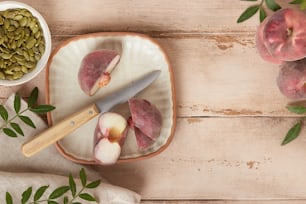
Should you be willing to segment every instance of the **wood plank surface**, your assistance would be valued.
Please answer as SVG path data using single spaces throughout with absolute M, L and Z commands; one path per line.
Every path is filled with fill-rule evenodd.
M 175 85 L 177 93 L 178 117 L 195 116 L 247 116 L 251 115 L 262 116 L 294 116 L 284 108 L 290 101 L 280 94 L 276 84 L 279 67 L 265 62 L 260 59 L 254 46 L 254 35 L 242 35 L 238 37 L 226 34 L 211 34 L 196 38 L 154 38 L 159 42 L 166 52 L 170 59 L 174 72 Z M 45 73 L 43 72 L 33 81 L 27 84 L 20 90 L 22 95 L 26 96 L 37 81 L 41 84 L 39 87 L 42 94 L 45 86 Z M 70 37 L 56 37 L 52 40 L 55 47 Z M 11 91 L 12 88 L 4 88 L 1 96 L 7 97 Z M 12 89 L 17 91 L 21 86 Z M 40 102 L 45 99 L 41 95 Z
M 306 200 L 286 200 L 288 201 L 280 200 L 269 200 L 251 201 L 245 201 L 247 200 L 241 201 L 226 200 L 220 201 L 221 200 L 213 201 L 207 201 L 203 200 L 199 201 L 186 200 L 166 201 L 145 201 L 147 200 L 143 201 L 142 200 L 141 204 L 304 204 L 306 201 Z
M 306 199 L 305 177 L 306 165 L 305 155 L 306 151 L 305 147 L 306 143 L 305 130 L 302 136 L 288 146 L 279 146 L 286 131 L 297 119 L 246 117 L 242 118 L 194 118 L 178 119 L 176 133 L 172 143 L 163 153 L 153 158 L 127 164 L 121 164 L 109 167 L 97 167 L 110 182 L 134 190 L 142 195 L 144 199 L 228 199 L 233 200 L 264 199 L 290 199 L 295 198 Z
M 165 151 L 153 158 L 136 162 L 104 167 L 98 166 L 94 167 L 112 183 L 135 191 L 141 194 L 144 204 L 222 204 L 299 204 L 306 203 L 306 147 L 306 130 L 302 128 L 302 135 L 295 141 L 285 147 L 280 145 L 287 131 L 298 119 L 295 115 L 288 112 L 285 107 L 289 100 L 280 94 L 275 82 L 279 68 L 260 59 L 256 50 L 254 39 L 256 29 L 259 23 L 257 16 L 242 24 L 236 24 L 237 17 L 254 2 L 222 0 L 207 1 L 199 0 L 188 1 L 182 0 L 149 0 L 145 1 L 135 0 L 124 0 L 120 1 L 106 0 L 79 1 L 71 0 L 60 1 L 52 0 L 39 1 L 31 0 L 22 0 L 42 13 L 49 25 L 52 35 L 53 49 L 70 37 L 93 32 L 117 31 L 145 33 L 158 41 L 167 53 L 173 66 L 178 105 L 177 126 L 173 141 Z M 0 87 L 0 101 L 3 102 L 12 92 L 19 91 L 23 97 L 27 97 L 34 86 L 38 86 L 40 91 L 39 102 L 44 103 L 45 73 L 43 72 L 32 81 L 24 85 L 13 87 Z M 287 5 L 288 0 L 279 0 L 280 5 Z
M 34 5 L 37 10 L 41 12 L 49 24 L 53 35 L 65 35 L 82 34 L 94 32 L 109 31 L 134 31 L 148 33 L 161 33 L 165 34 L 172 33 L 193 33 L 193 34 L 210 32 L 217 33 L 246 32 L 255 31 L 258 22 L 258 18 L 253 18 L 243 24 L 237 24 L 236 21 L 241 13 L 249 6 L 255 4 L 254 2 L 237 1 L 223 0 L 211 1 L 195 0 L 191 1 L 179 0 L 175 1 L 175 3 L 171 0 L 150 0 L 145 2 L 138 0 L 131 0 L 115 1 L 111 0 L 97 1 L 97 0 L 89 2 L 85 0 L 78 0 L 77 3 L 72 0 L 67 0 L 57 4 L 55 0 L 36 1 L 34 0 L 25 0 L 24 2 Z M 287 5 L 288 0 L 279 0 L 280 5 Z

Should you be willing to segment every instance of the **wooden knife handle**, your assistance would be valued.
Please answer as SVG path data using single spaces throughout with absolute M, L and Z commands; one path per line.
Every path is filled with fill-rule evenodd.
M 22 153 L 27 157 L 28 157 L 32 156 L 48 146 L 54 143 L 84 124 L 99 114 L 101 112 L 97 109 L 96 105 L 92 104 L 94 105 L 89 106 L 78 112 L 68 117 L 56 124 L 36 136 L 31 140 L 27 142 L 22 145 Z

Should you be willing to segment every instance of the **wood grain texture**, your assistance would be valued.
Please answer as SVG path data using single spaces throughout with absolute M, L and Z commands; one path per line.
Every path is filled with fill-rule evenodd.
M 254 34 L 237 36 L 226 34 L 208 34 L 202 37 L 194 38 L 155 38 L 165 50 L 170 59 L 174 72 L 175 84 L 177 92 L 178 114 L 179 117 L 193 116 L 246 116 L 254 115 L 259 116 L 293 116 L 285 108 L 289 100 L 281 95 L 276 85 L 276 79 L 279 69 L 277 65 L 273 65 L 263 61 L 258 55 L 254 43 Z M 69 38 L 67 37 L 55 37 L 53 41 L 54 47 Z
M 91 119 L 97 116 L 100 112 L 97 107 L 93 104 L 88 106 L 76 113 L 64 119 L 43 132 L 34 137 L 32 140 L 28 141 L 22 145 L 22 152 L 24 156 L 29 157 L 33 156 L 44 149 L 50 145 L 55 143 L 87 122 Z
M 244 118 L 194 118 L 178 119 L 176 133 L 172 143 L 163 153 L 151 159 L 128 164 L 121 164 L 109 167 L 97 167 L 110 182 L 134 190 L 142 195 L 144 199 L 228 199 L 233 200 L 264 199 L 288 199 L 297 198 L 302 199 L 306 198 L 306 191 L 304 187 L 306 180 L 304 173 L 306 169 L 305 155 L 306 151 L 304 147 L 306 142 L 305 132 L 295 141 L 286 146 L 280 146 L 286 131 L 297 119 L 264 118 L 260 117 L 248 117 Z
M 225 200 L 221 201 L 221 200 L 212 201 L 204 200 L 197 201 L 191 200 L 186 200 L 164 201 L 150 201 L 144 200 L 146 201 L 142 201 L 141 204 L 304 204 L 306 201 L 306 200 L 268 200 L 250 201 L 245 200 L 243 201 Z
M 145 2 L 138 0 L 131 0 L 115 1 L 111 0 L 95 1 L 78 0 L 77 3 L 72 0 L 67 0 L 57 4 L 55 0 L 36 1 L 34 0 L 24 0 L 24 2 L 34 6 L 46 19 L 53 35 L 70 35 L 106 31 L 133 31 L 145 33 L 165 34 L 170 33 L 175 34 L 188 33 L 199 34 L 208 32 L 219 33 L 237 33 L 255 31 L 256 27 L 259 23 L 257 16 L 242 24 L 237 24 L 236 21 L 241 13 L 248 7 L 255 4 L 254 2 L 233 1 L 211 1 L 195 0 L 191 1 L 179 0 L 175 1 L 175 3 L 171 0 L 149 0 Z M 282 5 L 286 4 L 287 0 L 277 1 Z
M 298 119 L 284 108 L 289 101 L 280 94 L 275 83 L 278 72 L 278 67 L 261 60 L 255 48 L 254 38 L 256 29 L 259 23 L 257 16 L 241 24 L 236 23 L 238 16 L 249 6 L 256 2 L 220 0 L 209 1 L 197 0 L 190 1 L 180 0 L 149 0 L 145 1 L 135 0 L 124 0 L 120 1 L 106 0 L 79 1 L 71 0 L 60 1 L 52 0 L 39 1 L 33 0 L 22 0 L 36 9 L 44 16 L 51 29 L 53 49 L 61 42 L 73 36 L 95 32 L 112 31 L 129 31 L 143 33 L 155 38 L 167 52 L 174 69 L 178 108 L 178 119 L 176 131 L 173 141 L 163 153 L 151 159 L 107 167 L 95 166 L 111 183 L 134 190 L 142 195 L 144 204 L 259 204 L 299 204 L 306 203 L 306 169 L 305 128 L 297 140 L 286 146 L 279 146 L 286 132 Z M 39 103 L 44 103 L 45 71 L 25 85 L 10 88 L 0 87 L 0 101 L 4 101 L 12 92 L 18 91 L 26 98 L 34 86 L 38 86 L 40 91 Z M 287 5 L 288 0 L 279 0 L 280 5 Z

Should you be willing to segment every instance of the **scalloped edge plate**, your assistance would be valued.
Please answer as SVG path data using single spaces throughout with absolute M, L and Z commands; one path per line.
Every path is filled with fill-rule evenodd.
M 56 106 L 56 110 L 48 113 L 48 124 L 51 126 L 62 119 L 101 97 L 104 97 L 116 90 L 122 88 L 124 85 L 148 72 L 158 69 L 162 71 L 160 77 L 146 89 L 135 97 L 147 99 L 159 108 L 162 114 L 163 120 L 161 135 L 159 139 L 147 150 L 141 151 L 137 149 L 134 133 L 130 130 L 120 156 L 117 163 L 133 161 L 152 157 L 160 153 L 167 148 L 173 138 L 176 122 L 176 99 L 174 83 L 173 72 L 169 59 L 162 47 L 153 39 L 143 34 L 123 32 L 102 32 L 82 35 L 68 39 L 59 45 L 52 53 L 49 59 L 46 70 L 46 103 Z M 87 53 L 101 48 L 115 50 L 121 53 L 121 58 L 119 63 L 115 69 L 111 74 L 112 79 L 109 84 L 98 91 L 94 96 L 90 97 L 84 94 L 78 85 L 77 78 L 77 74 L 80 62 Z M 56 146 L 59 152 L 66 158 L 77 163 L 88 164 L 98 164 L 90 154 L 93 152 L 93 131 L 98 118 L 95 119 L 57 142 Z M 127 105 L 123 105 L 113 110 L 127 117 L 129 115 Z M 84 139 L 84 132 L 86 132 L 88 138 Z M 80 139 L 88 142 L 79 142 Z

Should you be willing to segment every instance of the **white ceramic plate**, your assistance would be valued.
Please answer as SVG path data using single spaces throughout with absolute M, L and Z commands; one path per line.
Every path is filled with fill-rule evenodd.
M 158 43 L 147 36 L 133 33 L 96 33 L 75 37 L 63 43 L 53 52 L 48 63 L 47 72 L 47 102 L 57 107 L 56 110 L 52 112 L 48 115 L 49 125 L 55 124 L 67 116 L 74 113 L 87 105 L 92 103 L 99 98 L 104 97 L 121 88 L 133 80 L 138 78 L 151 71 L 156 70 L 161 70 L 161 74 L 158 79 L 146 89 L 135 97 L 142 98 L 146 99 L 156 106 L 162 114 L 162 128 L 160 137 L 150 148 L 144 151 L 140 151 L 137 147 L 135 136 L 133 131 L 130 129 L 128 135 L 118 162 L 135 160 L 149 157 L 158 154 L 169 145 L 174 133 L 176 113 L 176 108 L 173 75 L 172 69 L 167 56 Z M 112 79 L 109 84 L 98 91 L 95 95 L 91 97 L 84 94 L 79 85 L 77 76 L 81 61 L 86 54 L 97 49 L 112 49 L 121 53 L 121 58 L 119 63 L 111 74 Z M 98 117 L 97 117 L 61 140 L 57 144 L 58 149 L 63 155 L 69 159 L 79 163 L 94 164 L 93 153 L 93 142 L 94 130 L 97 123 Z M 127 118 L 129 115 L 128 104 L 124 104 L 111 111 L 120 113 Z

